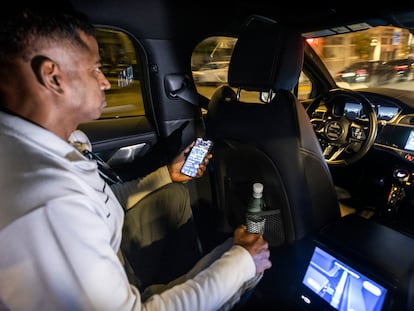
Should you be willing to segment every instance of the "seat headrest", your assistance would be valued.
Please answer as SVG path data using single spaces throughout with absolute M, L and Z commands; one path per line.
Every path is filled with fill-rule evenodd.
M 286 28 L 274 21 L 268 19 L 254 17 L 249 20 L 244 30 L 238 39 L 233 52 L 229 66 L 228 79 L 230 86 L 243 89 L 250 91 L 267 91 L 271 90 L 276 91 L 280 89 L 291 90 L 297 83 L 303 66 L 304 48 L 304 39 L 300 33 Z

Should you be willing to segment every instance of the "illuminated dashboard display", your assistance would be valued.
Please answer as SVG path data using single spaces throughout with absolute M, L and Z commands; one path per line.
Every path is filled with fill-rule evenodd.
M 349 119 L 353 120 L 362 116 L 362 105 L 359 103 L 353 103 L 347 102 L 349 103 L 345 103 L 344 110 L 344 116 L 345 116 Z
M 385 120 L 387 121 L 392 119 L 397 114 L 399 110 L 397 107 L 383 106 L 378 105 L 376 108 L 377 112 L 377 118 L 380 120 Z
M 364 117 L 364 114 L 362 104 L 358 103 L 347 102 L 344 106 L 343 115 L 349 119 L 353 120 Z M 389 106 L 385 106 L 378 105 L 374 106 L 378 121 L 379 120 L 383 120 L 388 121 L 392 119 L 397 115 L 399 111 L 399 107 Z

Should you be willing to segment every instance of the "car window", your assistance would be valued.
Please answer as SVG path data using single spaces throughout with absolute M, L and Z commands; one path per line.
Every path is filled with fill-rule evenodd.
M 320 38 L 320 33 L 309 33 L 303 34 L 308 42 L 324 63 L 330 73 L 340 87 L 352 89 L 371 87 L 383 87 L 401 89 L 413 89 L 412 81 L 413 76 L 411 64 L 414 56 L 414 51 L 413 38 L 408 30 L 395 27 L 385 26 L 372 27 L 366 23 L 330 30 L 328 35 Z M 352 32 L 351 30 L 357 28 L 359 31 Z M 328 33 L 328 30 L 323 33 Z
M 302 71 L 300 76 L 299 78 L 298 89 L 297 98 L 300 100 L 305 100 L 310 98 L 311 97 L 312 87 L 312 83 L 311 81 L 306 74 Z
M 198 93 L 210 99 L 213 95 L 215 90 L 222 85 L 227 84 L 227 80 L 228 68 L 230 60 L 237 38 L 221 36 L 214 36 L 206 39 L 199 43 L 193 51 L 191 63 L 193 77 Z M 240 99 L 255 103 L 261 103 L 259 92 L 250 92 L 242 90 L 240 94 Z M 233 90 L 237 93 L 237 88 Z
M 222 85 L 227 84 L 227 80 L 228 68 L 230 60 L 237 38 L 220 36 L 214 36 L 206 39 L 199 43 L 194 50 L 192 56 L 192 75 L 197 88 L 197 91 L 204 96 L 210 99 L 216 89 Z M 304 72 L 302 72 L 299 80 L 298 91 L 298 99 L 308 99 L 311 93 L 312 85 L 311 81 Z M 260 94 L 257 92 L 249 92 L 242 89 L 239 99 L 255 103 L 263 103 L 260 99 Z
M 339 29 L 331 29 L 318 33 L 307 33 L 303 34 L 312 49 L 316 52 L 339 87 L 353 89 L 371 87 L 382 87 L 414 90 L 414 39 L 408 30 L 389 26 L 372 27 L 367 24 L 359 24 Z M 193 76 L 198 92 L 210 99 L 217 86 L 227 83 L 227 66 L 237 39 L 225 37 L 209 37 L 202 42 L 193 50 L 192 62 Z M 299 80 L 297 97 L 301 100 L 307 100 L 312 92 L 312 83 L 303 71 Z M 221 69 L 208 68 L 211 63 L 227 64 Z M 249 94 L 256 100 L 258 96 Z
M 142 93 L 142 83 L 140 77 L 142 77 L 141 67 L 137 59 L 137 52 L 132 40 L 127 34 L 117 30 L 102 28 L 97 28 L 96 34 L 100 50 L 100 54 L 102 63 L 102 71 L 111 83 L 111 89 L 106 92 L 107 105 L 104 109 L 100 119 L 125 117 L 145 115 L 144 105 Z

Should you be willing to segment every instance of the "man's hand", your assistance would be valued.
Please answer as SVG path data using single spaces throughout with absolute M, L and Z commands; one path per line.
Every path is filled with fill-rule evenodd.
M 247 233 L 245 225 L 240 225 L 234 232 L 233 238 L 233 242 L 235 245 L 239 245 L 245 248 L 251 255 L 256 266 L 256 274 L 261 273 L 268 269 L 272 266 L 271 262 L 269 258 L 270 254 L 268 247 L 268 243 L 263 239 L 263 235 L 258 233 Z
M 195 141 L 194 141 L 181 152 L 177 157 L 172 160 L 172 162 L 167 165 L 170 176 L 173 182 L 184 182 L 188 181 L 192 179 L 192 177 L 186 175 L 181 173 L 180 170 L 184 163 L 187 154 L 191 149 L 195 143 Z M 203 175 L 209 161 L 212 158 L 212 154 L 209 153 L 205 158 L 198 168 L 196 177 L 199 178 Z

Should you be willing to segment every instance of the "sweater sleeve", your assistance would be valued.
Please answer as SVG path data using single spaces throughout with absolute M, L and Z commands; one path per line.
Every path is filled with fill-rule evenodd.
M 133 206 L 141 200 L 147 195 L 152 192 L 172 182 L 167 166 L 162 166 L 153 172 L 140 179 L 112 185 L 111 187 L 117 198 L 126 211 Z
M 231 248 L 209 266 L 194 277 L 159 294 L 153 295 L 143 303 L 143 309 L 150 310 L 196 310 L 200 311 L 205 310 L 217 310 L 233 296 L 243 284 L 255 275 L 255 266 L 252 258 L 246 249 L 240 246 L 232 246 Z

